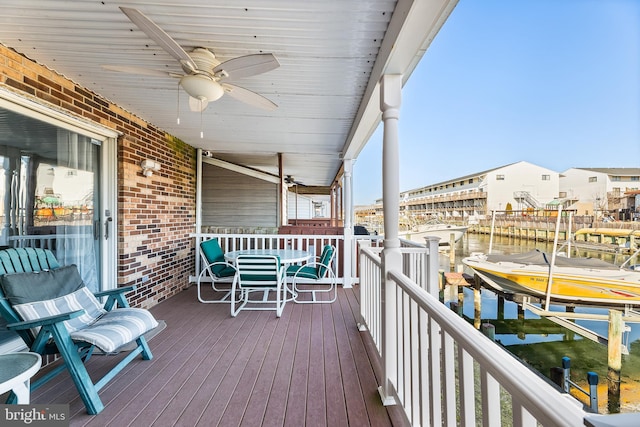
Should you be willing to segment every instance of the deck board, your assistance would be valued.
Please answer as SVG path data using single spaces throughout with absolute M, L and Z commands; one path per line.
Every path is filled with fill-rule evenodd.
M 348 342 L 349 337 L 345 322 L 351 319 L 344 319 L 344 311 L 347 307 L 347 315 L 351 314 L 348 302 L 344 299 L 339 299 L 335 304 L 333 312 L 334 318 L 336 325 L 335 332 L 338 345 L 339 359 L 346 402 L 349 425 L 356 426 L 365 426 L 369 425 L 369 418 L 366 409 L 365 399 L 366 391 L 361 390 L 361 382 L 358 376 L 358 371 L 356 366 L 357 358 L 353 353 L 353 349 L 352 344 Z M 375 387 L 370 391 L 375 393 Z
M 290 387 L 295 353 L 297 344 L 296 340 L 301 319 L 302 311 L 293 306 L 285 310 L 286 316 L 289 320 L 285 330 L 284 341 L 278 361 L 273 386 L 268 396 L 265 415 L 263 420 L 264 426 L 284 426 L 287 403 L 288 391 Z
M 32 393 L 32 403 L 69 403 L 72 426 L 281 426 L 380 426 L 401 425 L 404 421 L 397 407 L 383 407 L 377 392 L 376 373 L 381 367 L 369 352 L 373 347 L 365 335 L 357 330 L 358 298 L 357 289 L 339 289 L 339 299 L 331 304 L 287 304 L 282 317 L 278 319 L 273 311 L 244 311 L 231 318 L 228 304 L 204 304 L 197 302 L 196 289 L 192 287 L 151 309 L 156 318 L 165 320 L 167 327 L 149 342 L 154 357 L 151 361 L 135 360 L 99 392 L 105 408 L 97 417 L 88 415 L 68 375 L 64 372 L 44 387 Z M 95 378 L 115 364 L 120 356 L 94 356 L 87 364 L 91 376 Z
M 330 331 L 325 331 L 330 325 L 325 324 L 322 312 L 322 305 L 316 305 L 311 308 L 311 319 L 308 380 L 307 385 L 307 405 L 305 417 L 306 425 L 312 425 L 315 423 L 322 425 L 327 425 L 327 410 L 328 409 L 326 398 L 326 371 L 324 355 L 324 335 Z
M 290 382 L 288 391 L 285 422 L 284 426 L 299 426 L 304 425 L 305 419 L 309 365 L 310 345 L 310 317 L 311 310 L 301 310 L 302 312 L 299 327 L 297 331 L 297 337 L 292 337 L 296 342 Z
M 335 333 L 335 325 L 333 321 L 333 306 L 338 302 L 334 302 L 331 306 L 327 305 L 323 305 L 323 319 L 326 324 L 330 325 L 331 329 L 326 329 L 324 337 L 324 364 L 326 380 L 325 387 L 327 406 L 327 425 L 331 426 L 348 425 L 348 421 L 346 403 L 342 374 L 339 361 L 339 354 L 338 345 Z

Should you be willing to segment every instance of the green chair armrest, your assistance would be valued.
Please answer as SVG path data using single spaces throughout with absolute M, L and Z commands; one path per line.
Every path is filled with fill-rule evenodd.
M 85 313 L 84 309 L 71 312 L 63 313 L 53 316 L 51 316 L 30 321 L 25 321 L 8 324 L 6 327 L 10 330 L 20 330 L 29 329 L 42 326 L 49 325 L 62 322 L 79 316 Z
M 136 289 L 136 285 L 132 285 L 130 286 L 117 288 L 98 292 L 94 293 L 94 295 L 98 298 L 103 296 L 107 296 L 121 294 L 127 293 L 132 291 Z
M 137 286 L 133 285 L 132 286 L 122 287 L 114 289 L 103 291 L 98 292 L 94 294 L 97 298 L 107 296 L 108 298 L 104 306 L 104 310 L 110 311 L 116 306 L 124 308 L 128 308 L 129 304 L 124 295 L 126 293 L 135 290 Z

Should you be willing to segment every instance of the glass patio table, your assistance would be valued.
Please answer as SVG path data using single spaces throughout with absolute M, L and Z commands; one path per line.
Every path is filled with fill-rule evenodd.
M 31 352 L 22 352 L 20 353 L 12 353 L 0 355 L 0 394 L 12 390 L 17 398 L 17 404 L 30 404 L 30 378 L 37 373 L 41 365 L 41 355 Z
M 227 261 L 234 264 L 238 256 L 243 255 L 272 256 L 278 256 L 282 264 L 288 265 L 306 261 L 314 257 L 314 254 L 304 250 L 284 249 L 249 249 L 245 250 L 240 250 L 227 252 L 224 256 Z

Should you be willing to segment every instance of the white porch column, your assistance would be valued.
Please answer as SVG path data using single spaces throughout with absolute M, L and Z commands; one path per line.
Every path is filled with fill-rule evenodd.
M 11 205 L 11 198 L 12 192 L 11 192 L 13 168 L 12 161 L 13 157 L 6 156 L 4 159 L 3 163 L 5 183 L 4 203 L 4 222 L 0 238 L 0 244 L 4 246 L 9 246 L 9 241 L 8 239 L 11 234 L 11 216 L 7 213 L 12 212 Z
M 386 279 L 389 270 L 402 271 L 402 257 L 398 235 L 399 219 L 399 155 L 398 128 L 399 110 L 401 102 L 402 75 L 384 75 L 381 79 L 380 107 L 382 112 L 382 119 L 384 127 L 383 138 L 382 185 L 384 225 L 384 248 L 382 252 L 382 281 L 383 285 L 382 298 L 383 321 L 384 325 L 382 333 L 383 383 L 379 389 L 384 405 L 396 404 L 393 384 L 398 384 L 396 372 L 397 364 L 395 346 L 397 342 L 396 329 L 396 286 L 394 282 Z
M 335 186 L 334 184 L 331 188 L 330 195 L 330 201 L 331 207 L 330 205 L 331 215 L 330 213 L 331 221 L 331 226 L 337 226 L 338 222 L 337 223 L 336 202 L 336 191 Z
M 198 253 L 202 237 L 201 238 L 202 230 L 202 189 L 203 167 L 203 156 L 202 149 L 198 148 L 196 152 L 197 156 L 196 163 L 196 217 L 195 228 L 196 238 L 195 245 L 196 249 L 195 260 L 195 267 L 194 275 L 189 279 L 190 283 L 195 282 L 198 275 L 201 270 L 201 258 Z
M 356 271 L 355 264 L 357 257 L 355 257 L 355 242 L 353 234 L 353 178 L 352 174 L 353 168 L 353 159 L 344 159 L 343 164 L 344 173 L 343 175 L 344 189 L 343 193 L 344 219 L 344 263 L 343 267 L 344 271 L 344 279 L 343 288 L 352 288 L 354 271 Z

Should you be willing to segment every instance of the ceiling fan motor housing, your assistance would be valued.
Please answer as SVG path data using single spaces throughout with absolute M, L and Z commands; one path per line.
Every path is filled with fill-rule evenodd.
M 218 66 L 220 62 L 215 56 L 213 52 L 205 48 L 198 47 L 194 49 L 189 55 L 193 61 L 196 65 L 198 71 L 203 71 L 213 76 L 213 69 Z
M 207 76 L 198 74 L 196 74 L 183 76 L 180 81 L 180 84 L 185 91 L 192 97 L 202 101 L 207 101 L 212 102 L 221 98 L 224 93 L 224 89 L 219 83 Z

